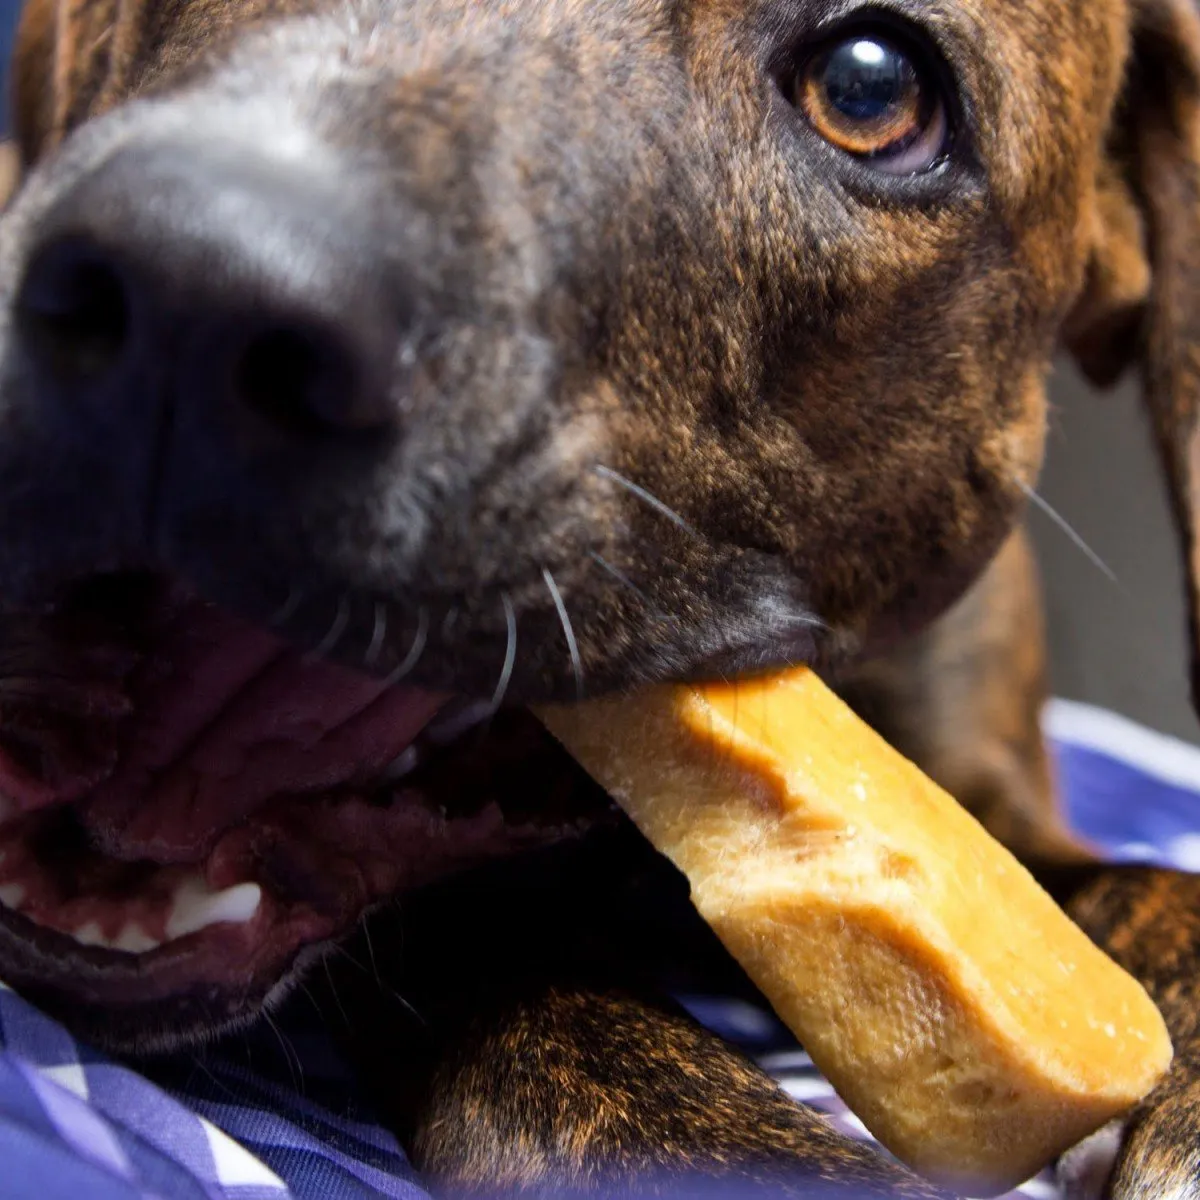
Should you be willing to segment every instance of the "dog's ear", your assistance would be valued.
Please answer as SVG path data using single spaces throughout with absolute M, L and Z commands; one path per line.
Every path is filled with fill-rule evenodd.
M 1141 370 L 1146 405 L 1165 470 L 1185 561 L 1188 591 L 1193 705 L 1200 708 L 1200 9 L 1195 0 L 1132 0 L 1133 31 L 1128 73 L 1102 162 L 1092 217 L 1093 250 L 1085 292 L 1064 329 L 1066 343 L 1094 383 L 1111 384 L 1132 363 Z
M 27 0 L 21 15 L 14 50 L 11 86 L 15 131 L 23 165 L 35 161 L 92 107 L 108 75 L 108 64 L 127 23 L 124 19 L 125 0 Z
M 56 0 L 30 0 L 23 8 L 18 26 L 11 69 L 10 92 L 13 115 L 13 125 L 22 161 L 27 164 L 35 158 L 48 139 L 54 123 L 57 8 Z

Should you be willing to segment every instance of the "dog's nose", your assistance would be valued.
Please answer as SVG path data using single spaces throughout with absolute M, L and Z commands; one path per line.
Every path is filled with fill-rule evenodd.
M 35 370 L 72 402 L 110 395 L 127 380 L 154 378 L 204 404 L 218 405 L 288 435 L 308 437 L 385 428 L 396 422 L 397 367 L 412 324 L 410 305 L 381 262 L 378 242 L 327 164 L 277 160 L 236 147 L 159 146 L 124 149 L 75 183 L 40 220 L 16 303 L 16 327 Z

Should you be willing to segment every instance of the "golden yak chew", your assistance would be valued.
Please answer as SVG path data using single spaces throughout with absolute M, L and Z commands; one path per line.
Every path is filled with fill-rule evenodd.
M 971 1195 L 997 1194 L 1028 1179 L 1055 1157 L 1142 1098 L 1170 1064 L 1172 1049 L 1162 1018 L 1142 987 L 1092 944 L 1014 858 L 953 800 L 865 725 L 811 672 L 801 668 L 771 678 L 725 686 L 652 688 L 642 694 L 538 712 L 550 731 L 688 878 L 695 906 L 861 1120 L 897 1157 L 933 1180 Z

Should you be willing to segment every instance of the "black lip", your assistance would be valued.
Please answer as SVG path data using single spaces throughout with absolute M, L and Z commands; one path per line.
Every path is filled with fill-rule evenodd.
M 212 980 L 211 964 L 246 937 L 242 927 L 222 928 L 170 944 L 146 957 L 81 945 L 68 936 L 40 926 L 12 910 L 0 909 L 0 955 L 5 983 L 88 1040 L 114 1053 L 148 1054 L 211 1038 L 255 1018 L 271 992 L 287 982 L 307 945 L 321 945 L 321 939 L 290 946 L 249 965 L 236 982 Z M 343 932 L 330 928 L 329 937 Z
M 727 648 L 701 660 L 687 671 L 686 681 L 698 684 L 724 682 L 736 679 L 751 679 L 764 676 L 783 669 L 815 665 L 819 656 L 817 641 L 812 631 L 807 630 L 772 643 L 768 649 L 758 645 Z

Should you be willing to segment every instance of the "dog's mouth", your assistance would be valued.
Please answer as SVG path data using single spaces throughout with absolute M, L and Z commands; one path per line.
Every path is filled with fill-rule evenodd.
M 51 616 L 14 623 L 0 643 L 0 974 L 54 1006 L 102 1005 L 106 1030 L 121 1030 L 112 1008 L 132 1015 L 167 1000 L 175 1007 L 169 1024 L 176 1037 L 250 1016 L 306 950 L 348 931 L 373 904 L 493 857 L 535 847 L 584 828 L 609 807 L 524 711 L 490 713 L 480 704 L 384 683 L 314 658 L 163 580 L 113 576 L 78 586 Z M 140 1016 L 133 1040 L 155 1040 Z

